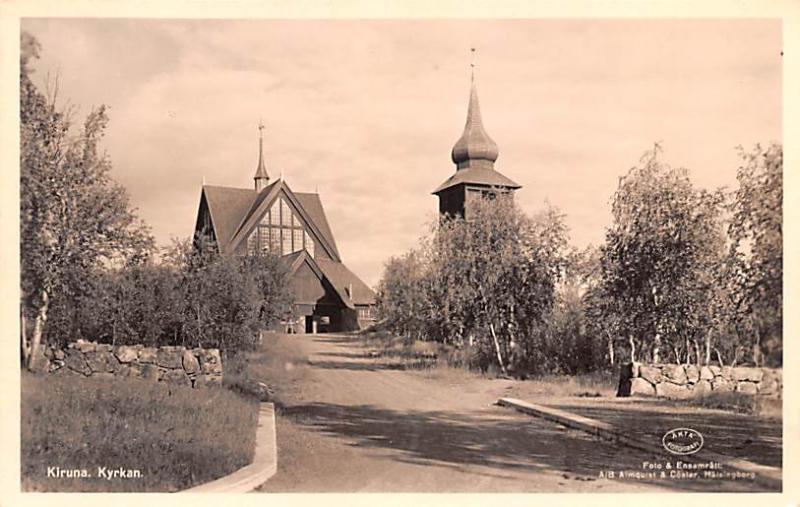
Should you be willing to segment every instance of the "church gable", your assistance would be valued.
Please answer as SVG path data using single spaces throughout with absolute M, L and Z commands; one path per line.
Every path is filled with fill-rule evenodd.
M 312 266 L 306 258 L 297 268 L 293 273 L 290 282 L 295 304 L 309 305 L 326 304 L 332 304 L 336 305 L 341 304 L 340 299 L 329 283 L 326 283 L 325 277 L 312 267 Z
M 306 250 L 313 258 L 338 259 L 338 254 L 327 239 L 292 194 L 291 190 L 283 184 L 275 188 L 260 204 L 244 221 L 234 238 L 231 249 L 240 253 L 256 254 L 262 252 L 272 252 L 282 256 Z

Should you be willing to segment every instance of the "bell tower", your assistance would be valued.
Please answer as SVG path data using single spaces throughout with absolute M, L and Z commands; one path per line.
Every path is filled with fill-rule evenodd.
M 442 216 L 448 216 L 468 218 L 470 204 L 475 198 L 506 196 L 513 199 L 513 192 L 521 186 L 498 172 L 494 166 L 499 154 L 498 146 L 484 129 L 475 81 L 474 69 L 475 65 L 472 63 L 470 94 L 468 105 L 466 123 L 462 134 L 453 147 L 451 154 L 452 161 L 456 166 L 456 172 L 433 192 L 439 199 L 439 211 Z

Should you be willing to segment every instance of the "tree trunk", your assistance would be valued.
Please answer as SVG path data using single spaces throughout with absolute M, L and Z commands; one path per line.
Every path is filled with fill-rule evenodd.
M 24 302 L 20 307 L 21 329 L 21 344 L 22 348 L 23 364 L 27 366 L 29 360 L 31 347 L 28 341 L 27 330 L 27 320 L 26 316 Z
M 701 361 L 700 346 L 697 340 L 695 338 L 693 341 L 694 345 L 695 355 L 695 363 L 697 366 L 701 366 Z
M 707 367 L 710 363 L 711 359 L 711 334 L 709 331 L 706 335 L 705 340 L 705 359 L 704 363 Z
M 761 362 L 761 333 L 757 327 L 755 331 L 756 339 L 753 346 L 752 357 L 753 362 L 754 366 L 759 367 Z
M 47 291 L 43 290 L 41 294 L 41 306 L 38 308 L 34 323 L 33 335 L 31 340 L 29 357 L 26 365 L 29 371 L 36 371 L 40 364 L 40 361 L 43 357 L 41 349 L 43 335 L 49 307 L 49 295 Z
M 637 361 L 636 360 L 636 355 L 635 353 L 636 351 L 634 339 L 632 335 L 629 335 L 630 355 L 630 359 L 632 363 Z
M 652 354 L 652 362 L 657 365 L 660 361 L 660 352 L 661 338 L 659 333 L 656 333 L 654 337 L 654 346 Z
M 607 330 L 606 332 L 608 339 L 608 348 L 610 363 L 611 366 L 614 366 L 615 362 L 614 351 L 614 347 L 613 340 L 611 335 Z
M 714 348 L 716 354 L 719 365 L 722 367 L 724 366 L 721 356 L 718 350 L 718 349 Z
M 492 336 L 498 361 L 502 372 L 504 376 L 508 376 L 507 371 L 502 358 L 499 342 L 496 335 L 493 324 L 491 321 L 489 325 Z
M 685 338 L 686 356 L 686 365 L 690 364 L 690 356 L 691 350 L 690 343 L 688 338 L 689 337 Z

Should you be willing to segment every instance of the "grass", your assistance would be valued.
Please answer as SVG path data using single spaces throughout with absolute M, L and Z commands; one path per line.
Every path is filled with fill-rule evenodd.
M 723 410 L 748 415 L 753 415 L 767 419 L 782 419 L 782 400 L 778 398 L 763 396 L 759 396 L 737 392 L 716 392 L 712 391 L 700 397 L 692 398 L 685 401 L 688 405 L 706 408 Z
M 388 358 L 402 365 L 407 369 L 418 370 L 427 377 L 439 380 L 456 380 L 467 375 L 478 375 L 467 367 L 470 362 L 469 350 L 459 349 L 439 343 L 408 339 L 383 331 L 369 331 L 360 334 L 363 344 L 374 357 Z M 616 394 L 617 374 L 610 372 L 595 372 L 570 376 L 562 375 L 549 375 L 529 378 L 521 384 L 525 393 L 541 395 L 591 397 L 612 396 Z M 494 369 L 487 372 L 487 376 L 499 376 L 499 372 Z
M 263 342 L 257 351 L 249 352 L 243 352 L 225 359 L 225 384 L 228 388 L 246 395 L 253 395 L 257 397 L 255 384 L 262 382 L 268 385 L 271 391 L 271 399 L 279 411 L 282 404 L 282 400 L 286 398 L 289 390 L 297 390 L 302 388 L 303 382 L 307 380 L 307 359 L 287 342 L 278 339 L 278 335 L 271 333 L 264 333 Z
M 616 396 L 616 391 L 618 379 L 616 373 L 609 371 L 599 371 L 572 375 L 548 375 L 528 378 L 524 383 L 524 391 L 534 393 L 538 396 L 569 397 L 584 397 L 591 398 Z
M 22 382 L 21 459 L 22 491 L 111 492 L 176 491 L 226 475 L 252 461 L 258 412 L 258 404 L 227 389 L 216 387 L 196 389 L 122 378 L 100 380 L 73 375 L 36 376 L 23 372 Z M 96 476 L 98 467 L 137 469 L 141 471 L 141 478 L 107 480 Z M 47 478 L 47 468 L 86 469 L 92 478 Z

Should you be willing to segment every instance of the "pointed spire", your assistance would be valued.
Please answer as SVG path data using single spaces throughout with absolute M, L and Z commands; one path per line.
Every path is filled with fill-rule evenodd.
M 263 131 L 265 127 L 263 121 L 260 121 L 258 126 L 259 132 L 259 157 L 257 170 L 254 177 L 255 183 L 255 190 L 260 192 L 264 188 L 267 186 L 269 179 L 265 166 L 263 154 Z
M 475 48 L 470 48 L 474 59 L 471 63 L 471 86 L 466 123 L 462 135 L 452 148 L 452 161 L 457 164 L 458 169 L 475 166 L 483 166 L 491 169 L 499 154 L 498 146 L 489 136 L 483 127 L 474 74 L 475 67 L 474 58 Z

